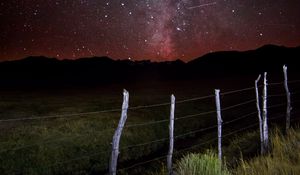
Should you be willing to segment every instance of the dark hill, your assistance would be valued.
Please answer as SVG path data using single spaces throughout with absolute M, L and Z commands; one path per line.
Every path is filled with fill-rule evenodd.
M 287 64 L 290 71 L 299 75 L 298 66 L 299 68 L 300 47 L 290 48 L 272 45 L 267 45 L 257 49 L 243 52 L 233 51 L 227 51 L 211 53 L 186 63 L 179 60 L 171 62 L 152 62 L 147 60 L 143 61 L 115 60 L 105 57 L 82 58 L 75 60 L 58 60 L 54 58 L 38 57 L 29 57 L 21 60 L 0 62 L 0 87 L 16 86 L 55 85 L 87 85 L 125 82 L 148 81 L 166 81 L 209 78 L 230 76 L 255 75 L 264 71 L 281 73 L 282 65 Z
M 207 72 L 211 74 L 251 74 L 255 73 L 257 74 L 264 71 L 272 72 L 273 71 L 277 71 L 282 69 L 282 65 L 287 64 L 290 71 L 296 71 L 299 64 L 300 54 L 300 47 L 290 48 L 285 47 L 281 46 L 270 45 L 266 45 L 256 50 L 244 51 L 246 52 L 231 51 L 217 52 L 205 55 L 188 63 L 188 67 L 196 74 L 203 73 Z

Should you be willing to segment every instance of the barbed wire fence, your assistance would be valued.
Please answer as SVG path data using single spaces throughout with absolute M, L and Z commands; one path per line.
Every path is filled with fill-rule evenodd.
M 218 140 L 218 144 L 222 147 L 220 138 L 226 138 L 250 129 L 258 128 L 258 121 L 249 124 L 248 121 L 252 121 L 258 112 L 255 108 L 255 103 L 258 100 L 254 98 L 238 102 L 228 106 L 222 107 L 220 106 L 220 116 L 224 121 L 208 126 L 199 129 L 195 129 L 178 134 L 173 135 L 172 133 L 173 144 L 170 144 L 170 137 L 164 137 L 145 142 L 119 147 L 120 140 L 123 129 L 128 129 L 147 126 L 147 127 L 160 124 L 168 125 L 171 119 L 166 119 L 137 123 L 128 123 L 126 126 L 126 118 L 124 121 L 124 115 L 127 115 L 127 111 L 131 111 L 143 109 L 152 109 L 158 107 L 169 107 L 173 102 L 167 102 L 155 104 L 136 106 L 120 109 L 119 108 L 81 113 L 60 114 L 45 116 L 33 116 L 24 118 L 2 119 L 1 118 L 0 123 L 14 122 L 57 119 L 59 118 L 72 119 L 79 117 L 83 117 L 87 118 L 91 115 L 105 113 L 113 113 L 122 112 L 123 121 L 119 125 L 117 130 L 119 137 L 114 137 L 113 142 L 117 143 L 113 145 L 112 153 L 110 157 L 110 174 L 114 174 L 121 173 L 139 166 L 165 159 L 171 155 L 166 153 L 158 156 L 152 157 L 149 159 L 137 162 L 125 167 L 117 168 L 118 158 L 115 153 L 123 153 L 134 148 L 149 146 L 160 143 L 165 145 L 169 143 L 171 148 L 175 142 L 175 149 L 172 154 L 177 155 L 190 150 L 209 144 Z M 216 134 L 215 128 L 219 128 L 220 131 L 220 125 L 229 128 L 228 125 L 238 122 L 239 121 L 245 121 L 246 125 L 245 127 L 239 126 L 239 129 L 235 129 L 222 135 L 222 132 L 218 134 L 218 137 L 214 137 L 201 143 L 190 145 L 180 149 L 176 149 L 176 144 L 178 140 L 196 136 L 204 132 L 211 131 Z M 22 149 L 27 149 L 36 146 L 56 142 L 60 142 L 68 139 L 88 136 L 86 134 L 66 137 L 50 140 L 44 140 L 28 145 L 22 145 L 11 148 L 0 150 L 0 154 L 6 152 L 14 151 L 15 152 Z M 60 165 L 68 164 L 85 159 L 90 159 L 109 152 L 109 150 L 101 150 L 101 151 L 76 157 L 63 161 L 57 162 L 54 164 L 50 164 L 46 167 L 39 167 L 48 169 Z M 209 110 L 196 113 L 179 116 L 175 115 L 174 122 L 176 127 L 176 122 L 193 118 L 199 118 L 206 119 L 209 117 L 216 116 L 216 110 Z M 239 89 L 220 93 L 219 99 L 222 103 L 223 98 L 228 98 L 232 95 L 237 95 L 241 93 L 252 92 L 254 97 L 255 87 L 249 87 L 247 88 Z M 217 96 L 213 95 L 210 95 L 185 99 L 174 102 L 177 105 L 192 102 L 210 99 L 211 100 Z M 277 109 L 281 109 L 285 106 L 287 107 L 286 111 L 291 111 L 292 104 L 288 101 L 272 104 L 267 106 L 265 110 Z M 228 121 L 226 116 L 229 116 L 234 110 L 249 107 L 253 105 L 253 109 L 247 113 L 239 115 Z M 277 86 L 300 83 L 300 80 L 288 81 L 286 78 L 285 81 L 266 84 L 258 86 L 260 88 L 272 87 Z M 267 95 L 268 99 L 285 97 L 289 94 L 292 95 L 300 93 L 298 92 L 292 92 L 280 93 Z M 266 119 L 268 121 L 274 121 L 279 119 L 288 118 L 288 113 L 284 114 L 280 114 L 274 117 Z M 107 132 L 104 131 L 100 131 L 99 133 L 95 133 L 97 136 Z M 105 130 L 113 132 L 116 128 L 109 128 Z M 286 122 L 297 120 L 294 118 L 290 119 L 286 119 Z M 219 153 L 222 158 L 222 149 L 219 149 Z M 128 106 L 128 100 L 122 103 Z M 286 130 L 290 127 L 286 124 Z

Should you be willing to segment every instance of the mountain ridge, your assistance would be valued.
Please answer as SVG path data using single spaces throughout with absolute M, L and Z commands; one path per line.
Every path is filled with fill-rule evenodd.
M 181 60 L 158 62 L 153 62 L 149 60 L 136 61 L 126 60 L 116 60 L 106 57 L 100 57 L 84 58 L 73 60 L 59 60 L 55 58 L 39 57 L 29 57 L 15 61 L 6 61 L 0 63 L 0 86 L 7 86 L 11 85 L 15 86 L 22 85 L 41 84 L 45 85 L 54 84 L 82 85 L 89 84 L 97 84 L 121 82 L 156 81 L 169 81 L 208 78 L 219 78 L 231 76 L 256 75 L 264 71 L 273 72 L 281 72 L 282 65 L 287 64 L 289 68 L 289 72 L 300 74 L 298 67 L 300 66 L 297 60 L 300 58 L 300 47 L 288 47 L 272 45 L 266 45 L 255 50 L 243 51 L 223 51 L 210 53 L 186 63 Z
M 243 53 L 255 51 L 271 49 L 292 49 L 292 48 L 296 49 L 300 49 L 300 46 L 292 47 L 288 47 L 281 45 L 267 44 L 265 45 L 264 45 L 255 49 L 242 51 L 235 50 L 227 51 L 217 51 L 205 54 L 201 56 L 195 58 L 189 61 L 185 62 L 180 59 L 178 59 L 171 61 L 153 61 L 149 59 L 139 60 L 118 59 L 114 59 L 106 56 L 101 56 L 85 57 L 74 59 L 67 59 L 69 58 L 64 59 L 60 59 L 53 57 L 49 57 L 41 55 L 39 56 L 30 56 L 19 59 L 13 60 L 8 60 L 0 61 L 0 65 L 1 63 L 10 62 L 16 62 L 24 60 L 31 60 L 31 61 L 40 59 L 43 60 L 55 60 L 64 62 L 65 61 L 72 61 L 91 60 L 100 59 L 108 61 L 108 60 L 113 61 L 122 61 L 141 62 L 161 63 L 168 62 L 174 62 L 178 61 L 186 63 L 193 62 L 193 61 L 207 57 L 211 55 L 219 54 L 222 53 L 222 54 L 227 53 Z

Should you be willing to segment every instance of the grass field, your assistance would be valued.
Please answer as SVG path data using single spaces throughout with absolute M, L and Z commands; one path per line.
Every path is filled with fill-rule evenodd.
M 29 174 L 70 174 L 76 172 L 86 173 L 103 172 L 107 170 L 109 157 L 111 149 L 110 141 L 111 143 L 113 133 L 117 125 L 120 116 L 120 112 L 110 112 L 106 113 L 92 114 L 85 115 L 48 119 L 21 121 L 1 122 L 0 125 L 2 131 L 0 135 L 0 158 L 1 164 L 0 171 L 4 174 L 22 173 Z M 56 90 L 42 91 L 8 91 L 2 92 L 0 105 L 1 119 L 6 119 L 25 118 L 39 116 L 50 116 L 60 114 L 69 114 L 84 113 L 94 111 L 100 111 L 108 109 L 120 109 L 122 102 L 122 89 L 114 90 L 108 88 L 90 89 L 86 91 L 81 89 L 60 91 Z M 145 127 L 125 128 L 122 136 L 121 147 L 144 143 L 161 138 L 167 137 L 167 122 L 161 124 Z M 164 119 L 168 118 L 169 109 L 168 105 L 151 109 L 143 109 L 132 111 L 128 111 L 128 118 L 127 125 Z M 139 105 L 164 102 L 168 102 L 170 94 L 157 91 L 154 93 L 133 91 L 130 95 L 130 104 Z M 130 148 L 120 152 L 120 161 L 133 160 L 152 153 L 156 151 L 164 145 L 164 143 L 157 143 L 138 147 Z
M 0 121 L 0 174 L 94 174 L 98 173 L 102 174 L 107 172 L 111 146 L 112 137 L 120 116 L 120 112 L 97 113 L 75 116 L 23 121 Z M 2 90 L 0 94 L 0 120 L 11 119 L 69 114 L 85 113 L 113 109 L 120 109 L 122 102 L 122 88 L 126 87 L 130 94 L 130 106 L 136 106 L 169 102 L 171 93 L 174 93 L 178 101 L 185 99 L 213 94 L 214 88 L 219 87 L 224 91 L 252 86 L 253 82 L 245 80 L 236 85 L 234 78 L 229 80 L 219 80 L 200 82 L 168 82 L 157 85 L 151 83 L 132 86 L 113 86 L 84 89 L 56 89 L 22 90 Z M 168 141 L 149 143 L 156 140 L 168 138 L 168 121 L 159 123 L 124 128 L 120 148 L 119 167 L 121 168 L 149 157 L 164 154 Z M 169 119 L 169 105 L 155 107 L 129 110 L 126 126 Z M 187 133 L 216 124 L 215 113 L 207 115 L 175 121 L 175 136 Z M 202 100 L 176 104 L 175 118 L 179 118 L 188 115 L 215 110 L 214 97 Z M 208 132 L 193 133 L 185 135 L 176 141 L 175 149 L 180 149 L 200 142 L 216 134 L 213 129 Z M 224 111 L 223 121 L 228 121 L 255 110 L 255 102 L 240 108 Z M 229 106 L 255 97 L 252 91 L 244 93 L 222 97 L 222 105 Z M 256 121 L 255 114 L 253 117 L 224 128 L 225 133 L 247 125 L 251 121 Z M 140 174 L 146 167 L 137 167 L 131 174 Z M 120 172 L 126 174 L 128 172 Z
M 250 132 L 240 135 L 233 139 L 229 145 L 225 147 L 226 152 L 225 159 L 222 166 L 220 161 L 218 159 L 217 155 L 210 150 L 203 153 L 193 154 L 188 154 L 177 162 L 175 170 L 176 174 L 183 175 L 187 174 L 192 175 L 243 175 L 271 175 L 275 174 L 280 175 L 295 175 L 300 173 L 300 156 L 299 152 L 300 144 L 299 145 L 300 138 L 299 129 L 297 126 L 296 129 L 291 129 L 287 134 L 283 134 L 277 127 L 270 133 L 270 150 L 266 155 L 261 155 L 258 153 L 253 154 L 255 152 L 259 152 L 259 146 L 253 146 L 249 147 L 249 145 L 259 141 L 258 132 Z M 158 174 L 166 174 L 163 168 Z M 239 150 L 239 156 L 235 156 L 235 152 Z M 233 159 L 237 162 L 227 161 Z M 252 156 L 248 156 L 250 152 L 252 152 Z

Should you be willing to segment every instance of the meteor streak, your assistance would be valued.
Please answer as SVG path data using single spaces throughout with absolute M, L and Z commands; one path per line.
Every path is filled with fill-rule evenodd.
M 191 10 L 192 9 L 204 7 L 209 6 L 215 5 L 218 3 L 216 2 L 212 2 L 210 3 L 202 4 L 195 6 L 189 7 L 187 8 Z

